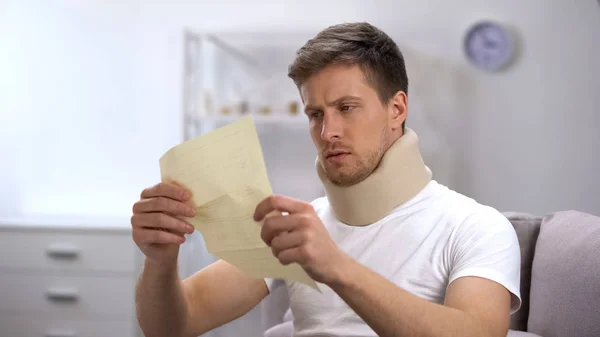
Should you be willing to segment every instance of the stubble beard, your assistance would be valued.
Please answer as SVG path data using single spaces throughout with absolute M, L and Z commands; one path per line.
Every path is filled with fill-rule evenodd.
M 386 142 L 387 136 L 387 126 L 381 131 L 381 139 L 377 148 L 372 150 L 358 158 L 355 163 L 352 164 L 352 167 L 347 168 L 342 165 L 328 169 L 323 163 L 324 158 L 321 158 L 321 164 L 326 177 L 335 185 L 341 187 L 348 187 L 359 183 L 366 179 L 378 166 L 385 152 L 389 147 Z M 357 156 L 354 153 L 352 155 Z

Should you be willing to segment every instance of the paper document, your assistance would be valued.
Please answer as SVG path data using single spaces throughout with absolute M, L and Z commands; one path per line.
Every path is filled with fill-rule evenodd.
M 297 281 L 318 289 L 317 285 L 298 264 L 283 265 L 273 256 L 270 248 L 260 238 L 260 224 L 253 220 L 254 211 L 259 202 L 272 193 L 257 132 L 252 117 L 248 116 L 172 148 L 160 158 L 161 178 L 163 182 L 175 182 L 184 186 L 192 191 L 192 200 L 197 210 L 197 215 L 193 218 L 184 218 L 203 234 L 208 251 L 217 257 L 226 261 L 255 278 L 275 278 Z

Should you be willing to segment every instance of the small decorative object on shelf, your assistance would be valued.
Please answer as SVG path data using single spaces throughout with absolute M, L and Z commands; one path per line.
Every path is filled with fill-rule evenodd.
M 294 101 L 288 104 L 288 113 L 292 115 L 297 115 L 299 112 L 299 106 L 298 102 Z
M 232 112 L 230 107 L 228 106 L 223 106 L 220 111 L 222 115 L 230 115 L 231 113 Z
M 271 114 L 271 108 L 267 105 L 260 107 L 259 113 L 262 115 L 267 115 Z

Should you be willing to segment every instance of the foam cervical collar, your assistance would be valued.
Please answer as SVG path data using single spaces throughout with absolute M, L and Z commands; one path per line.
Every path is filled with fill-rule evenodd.
M 418 147 L 418 137 L 413 130 L 406 128 L 403 136 L 396 140 L 383 156 L 377 168 L 364 180 L 354 185 L 343 187 L 335 185 L 327 178 L 320 162 L 316 161 L 317 172 L 324 186 L 330 204 L 339 220 L 347 225 L 362 226 L 371 224 L 383 218 L 395 208 L 414 197 L 425 188 L 432 178 L 432 173 L 424 163 Z

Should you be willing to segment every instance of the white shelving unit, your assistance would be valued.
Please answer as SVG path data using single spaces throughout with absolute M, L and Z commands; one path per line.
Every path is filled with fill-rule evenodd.
M 307 117 L 303 115 L 293 116 L 288 116 L 281 114 L 275 114 L 273 115 L 251 115 L 254 121 L 259 124 L 284 124 L 303 125 L 307 125 L 308 121 Z M 224 116 L 211 116 L 203 117 L 202 120 L 207 123 L 216 124 L 229 123 L 249 115 L 226 115 Z
M 294 33 L 285 34 L 263 33 L 199 33 L 187 31 L 184 36 L 183 112 L 184 128 L 183 133 L 185 141 L 211 129 L 215 124 L 220 125 L 248 115 L 253 115 L 256 123 L 277 124 L 306 123 L 297 89 L 292 80 L 287 77 L 287 68 L 298 49 L 310 34 Z
M 304 127 L 308 128 L 308 119 L 304 115 L 298 116 L 272 115 L 267 116 L 259 115 L 251 115 L 257 127 L 267 127 L 271 126 L 287 128 L 295 128 Z M 233 122 L 249 115 L 231 115 L 227 116 L 210 116 L 198 118 L 198 126 L 197 133 L 202 134 Z

